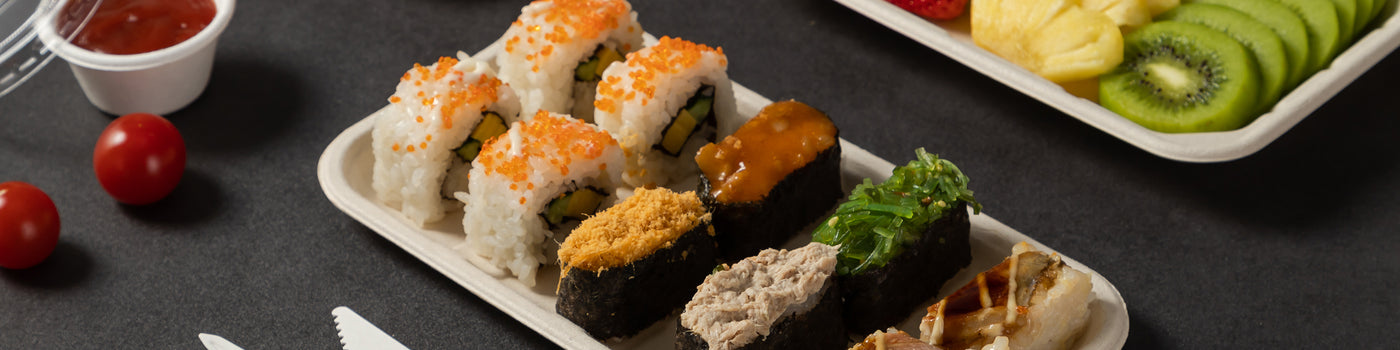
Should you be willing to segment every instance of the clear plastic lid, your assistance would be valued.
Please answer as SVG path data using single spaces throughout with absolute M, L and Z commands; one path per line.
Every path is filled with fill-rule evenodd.
M 42 41 L 37 39 L 41 25 L 53 25 L 55 16 L 61 11 L 68 11 L 68 18 L 79 18 L 82 20 L 72 20 L 58 21 L 65 28 L 60 28 L 55 32 L 68 34 L 66 39 L 71 40 L 91 16 L 101 0 L 71 0 L 73 6 L 68 6 L 69 0 L 0 0 L 0 39 L 0 69 L 0 98 L 17 87 L 46 65 L 53 58 L 53 52 Z

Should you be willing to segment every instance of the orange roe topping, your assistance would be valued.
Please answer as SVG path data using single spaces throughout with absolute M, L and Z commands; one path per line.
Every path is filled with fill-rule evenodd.
M 454 127 L 454 119 L 463 107 L 470 105 L 480 105 L 482 110 L 498 99 L 499 90 L 503 84 L 499 79 L 482 74 L 476 81 L 469 82 L 464 79 L 465 73 L 455 68 L 459 61 L 451 57 L 440 57 L 433 66 L 426 67 L 416 63 L 404 76 L 403 81 L 412 81 L 415 86 L 423 86 L 424 82 L 433 83 L 424 91 L 419 91 L 415 94 L 422 108 L 414 119 L 418 123 L 425 123 L 430 118 L 441 118 L 441 129 L 450 129 Z M 427 142 L 422 142 L 416 146 L 408 145 L 407 151 L 412 152 L 418 149 L 427 149 Z M 409 97 L 396 95 L 390 98 L 391 102 L 398 103 Z M 426 141 L 432 141 L 432 134 L 425 136 Z M 438 113 L 432 113 L 435 108 Z
M 517 184 L 513 183 L 508 187 L 513 191 L 518 189 L 518 188 Z
M 527 190 L 533 190 L 535 186 L 534 185 L 531 181 L 530 183 L 527 183 Z M 513 185 L 514 187 L 514 184 Z
M 527 43 L 532 46 L 536 44 L 537 37 L 548 43 L 565 44 L 573 42 L 575 38 L 584 39 L 594 39 L 606 32 L 617 28 L 619 20 L 630 13 L 626 2 L 619 0 L 538 0 L 531 4 L 544 4 L 543 8 L 534 15 L 537 21 L 542 20 L 549 25 L 549 29 L 540 24 L 533 24 L 525 27 L 525 32 L 519 35 L 528 36 Z M 551 55 L 553 48 L 551 44 L 538 49 L 539 56 L 527 56 L 527 61 L 533 62 L 532 71 L 538 72 L 543 59 Z M 516 36 L 508 40 L 505 49 L 512 54 L 521 36 Z M 518 20 L 512 25 L 522 25 L 523 18 Z M 629 25 L 628 30 L 634 30 Z
M 510 154 L 511 137 L 502 135 L 487 141 L 483 146 L 477 159 L 485 174 L 490 175 L 498 174 L 512 183 L 511 189 L 519 188 L 515 183 L 525 183 L 527 188 L 533 188 L 533 184 L 527 182 L 529 174 L 535 172 L 529 159 L 539 159 L 547 162 L 562 174 L 567 175 L 569 171 L 568 164 L 576 158 L 592 160 L 602 156 L 606 147 L 616 146 L 617 142 L 607 132 L 580 120 L 552 115 L 545 111 L 541 111 L 528 122 L 515 122 L 508 133 L 519 133 L 522 147 L 515 156 Z
M 627 55 L 626 64 L 630 68 L 626 75 L 633 80 L 630 86 L 623 86 L 621 77 L 615 75 L 606 77 L 598 84 L 597 97 L 594 104 L 597 109 L 615 114 L 622 102 L 636 98 L 638 92 L 644 95 L 642 102 L 645 106 L 649 100 L 654 99 L 659 76 L 675 74 L 696 65 L 705 53 L 711 53 L 719 56 L 721 65 L 728 65 L 721 48 L 712 48 L 702 44 L 698 44 L 678 38 L 662 37 L 657 45 Z
M 391 148 L 393 151 L 397 151 L 400 149 L 400 145 L 398 143 L 394 143 Z

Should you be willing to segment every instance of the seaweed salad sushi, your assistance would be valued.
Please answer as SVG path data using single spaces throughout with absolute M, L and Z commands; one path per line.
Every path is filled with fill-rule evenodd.
M 558 253 L 562 273 L 559 284 L 556 311 L 582 328 L 595 338 L 603 340 L 630 337 L 669 315 L 687 302 L 695 289 L 714 267 L 715 251 L 710 218 L 694 192 L 676 193 L 664 188 L 654 189 L 639 188 L 634 195 L 586 220 L 565 239 Z
M 702 200 L 713 214 L 721 260 L 731 262 L 750 256 L 766 248 L 778 247 L 809 224 L 817 220 L 836 204 L 842 196 L 840 163 L 841 153 L 838 131 L 827 115 L 816 109 L 797 101 L 780 101 L 765 107 L 754 117 L 720 142 L 704 145 L 694 157 L 701 171 L 699 192 Z
M 904 166 L 895 168 L 891 177 L 877 186 L 867 179 L 853 190 L 848 201 L 843 204 L 813 232 L 813 241 L 840 247 L 837 270 L 845 301 L 844 315 L 848 331 L 864 334 L 894 325 L 907 316 L 921 303 L 935 296 L 943 284 L 972 261 L 969 239 L 970 223 L 967 208 L 980 212 L 981 206 L 967 187 L 968 179 L 953 163 L 926 152 L 921 148 L 916 150 L 917 158 Z

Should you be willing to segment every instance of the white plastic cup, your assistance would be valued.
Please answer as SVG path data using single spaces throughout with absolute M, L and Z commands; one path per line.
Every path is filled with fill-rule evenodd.
M 226 27 L 234 11 L 236 0 L 213 0 L 217 10 L 211 22 L 193 37 L 169 47 L 145 53 L 121 55 L 99 53 L 82 48 L 63 40 L 55 31 L 52 17 L 40 25 L 40 39 L 68 63 L 89 101 L 102 111 L 115 115 L 135 113 L 169 114 L 190 104 L 201 94 L 207 85 L 212 67 L 218 37 Z

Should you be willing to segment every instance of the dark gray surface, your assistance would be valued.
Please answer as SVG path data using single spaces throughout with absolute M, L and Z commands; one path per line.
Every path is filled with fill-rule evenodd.
M 896 163 L 906 162 L 920 146 L 959 163 L 989 215 L 1096 269 L 1121 290 L 1131 315 L 1131 348 L 1267 347 L 1396 348 L 1400 240 L 1395 237 L 1400 209 L 1400 119 L 1394 109 L 1400 63 L 1392 54 L 1271 145 L 1246 159 L 1220 164 L 1178 163 L 1148 154 L 1012 90 L 835 3 L 809 0 L 767 1 L 639 1 L 640 22 L 650 32 L 721 46 L 729 56 L 731 78 L 772 99 L 801 99 L 831 113 L 846 139 Z M 209 89 L 192 106 L 169 116 L 187 139 L 189 161 L 184 180 L 171 197 L 147 207 L 120 206 L 99 187 L 91 170 L 91 152 L 99 133 L 111 119 L 88 104 L 64 62 L 57 61 L 0 102 L 0 181 L 22 180 L 39 186 L 55 200 L 63 219 L 59 249 L 46 262 L 28 271 L 0 271 L 0 348 L 200 348 L 196 333 L 215 332 L 249 349 L 338 349 L 330 310 L 348 305 L 413 349 L 546 348 L 554 345 L 333 207 L 320 190 L 315 171 L 321 151 L 339 132 L 385 104 L 400 74 L 412 65 L 460 50 L 474 53 L 501 35 L 523 1 L 244 1 L 222 39 Z

